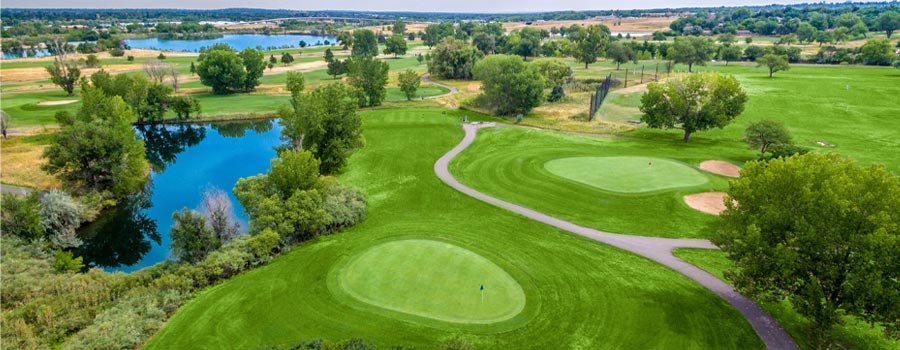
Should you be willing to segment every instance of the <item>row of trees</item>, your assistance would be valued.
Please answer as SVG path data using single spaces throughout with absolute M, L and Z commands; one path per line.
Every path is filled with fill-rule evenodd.
M 761 35 L 781 35 L 794 34 L 801 37 L 801 41 L 811 42 L 816 33 L 829 31 L 851 33 L 856 37 L 866 37 L 870 30 L 884 31 L 889 39 L 895 30 L 900 29 L 900 10 L 892 6 L 883 7 L 847 7 L 834 11 L 824 8 L 803 9 L 789 8 L 773 10 L 759 10 L 755 12 L 742 8 L 717 12 L 713 14 L 705 11 L 700 11 L 690 16 L 677 19 L 670 24 L 670 29 L 677 34 L 686 35 L 701 35 L 707 32 L 714 34 L 728 33 L 734 34 L 739 30 L 746 30 Z

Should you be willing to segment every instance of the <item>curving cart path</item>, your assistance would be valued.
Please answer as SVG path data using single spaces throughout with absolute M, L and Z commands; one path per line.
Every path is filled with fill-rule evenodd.
M 448 89 L 449 92 L 440 95 L 424 97 L 423 99 L 435 99 L 444 97 L 452 95 L 457 93 L 458 89 L 452 86 L 432 81 L 429 74 L 425 74 L 421 77 L 424 82 Z
M 462 184 L 451 175 L 448 169 L 449 162 L 474 141 L 478 128 L 493 127 L 492 123 L 485 124 L 462 124 L 466 135 L 461 142 L 437 161 L 434 166 L 434 171 L 441 180 L 455 189 L 467 195 L 551 226 L 629 251 L 657 262 L 681 273 L 694 280 L 723 298 L 746 318 L 769 350 L 794 350 L 799 348 L 795 342 L 772 317 L 755 303 L 737 292 L 729 285 L 703 270 L 685 262 L 671 254 L 674 248 L 692 248 L 719 249 L 708 240 L 692 239 L 675 239 L 626 235 L 609 233 L 577 225 L 482 193 Z

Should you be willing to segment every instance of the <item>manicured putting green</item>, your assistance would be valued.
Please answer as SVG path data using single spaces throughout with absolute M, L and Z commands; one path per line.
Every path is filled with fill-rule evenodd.
M 486 324 L 506 320 L 519 314 L 525 306 L 525 294 L 521 287 L 509 274 L 489 260 L 475 253 L 451 244 L 437 241 L 411 239 L 384 243 L 368 249 L 356 256 L 343 268 L 338 271 L 341 288 L 356 299 L 385 309 L 448 322 Z M 485 289 L 483 302 L 480 288 L 483 284 Z
M 546 170 L 558 176 L 599 188 L 604 190 L 623 193 L 641 193 L 683 187 L 702 185 L 708 182 L 708 178 L 696 170 L 679 162 L 660 158 L 642 157 L 573 157 L 550 160 L 544 166 Z

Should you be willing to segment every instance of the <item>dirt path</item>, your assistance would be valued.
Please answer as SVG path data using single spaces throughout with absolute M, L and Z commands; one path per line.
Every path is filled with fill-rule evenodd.
M 422 76 L 422 80 L 427 83 L 433 84 L 433 85 L 445 88 L 449 90 L 449 92 L 441 95 L 431 96 L 425 97 L 425 99 L 435 99 L 444 97 L 452 95 L 457 93 L 458 89 L 452 86 L 440 83 L 435 82 L 431 80 L 429 74 L 425 74 Z
M 581 226 L 484 194 L 462 184 L 449 173 L 448 166 L 450 161 L 465 149 L 474 141 L 479 128 L 495 126 L 491 124 L 464 124 L 465 136 L 461 142 L 437 161 L 434 166 L 435 173 L 444 182 L 455 189 L 469 196 L 557 228 L 567 231 L 635 253 L 664 265 L 689 277 L 723 298 L 743 315 L 749 322 L 769 350 L 794 350 L 799 348 L 794 341 L 771 316 L 752 301 L 738 293 L 729 285 L 703 270 L 674 256 L 672 250 L 678 248 L 693 248 L 718 249 L 709 240 L 691 239 L 674 239 L 613 234 Z

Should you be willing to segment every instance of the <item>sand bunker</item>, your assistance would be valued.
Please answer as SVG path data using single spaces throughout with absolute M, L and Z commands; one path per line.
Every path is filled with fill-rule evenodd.
M 710 161 L 705 161 L 699 164 L 699 168 L 712 173 L 725 176 L 732 177 L 739 177 L 741 168 L 731 163 L 725 161 L 717 160 L 708 160 Z
M 684 196 L 684 200 L 687 205 L 696 210 L 715 215 L 719 215 L 725 208 L 724 199 L 727 193 L 721 192 L 706 192 Z
M 60 100 L 56 101 L 42 101 L 37 103 L 38 106 L 52 106 L 69 104 L 78 102 L 78 100 Z

